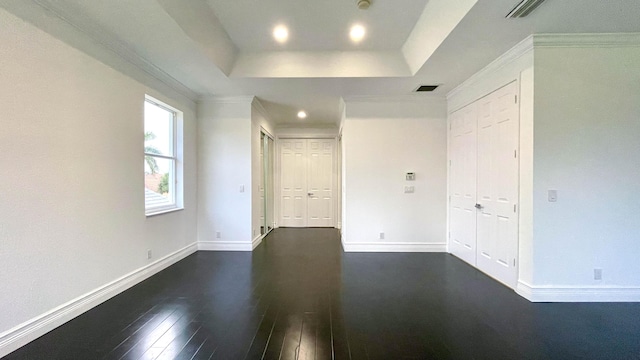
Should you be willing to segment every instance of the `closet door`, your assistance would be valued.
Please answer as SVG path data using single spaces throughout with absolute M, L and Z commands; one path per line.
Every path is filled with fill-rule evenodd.
M 281 186 L 280 190 L 281 206 L 281 220 L 280 225 L 287 227 L 303 227 L 307 226 L 307 204 L 308 200 L 307 187 L 307 140 L 295 139 L 280 140 L 280 156 Z
M 517 83 L 513 82 L 482 99 L 478 103 L 478 129 L 477 210 L 477 267 L 493 277 L 509 286 L 516 286 L 517 270 L 516 265 L 518 234 L 517 200 L 518 194 L 518 161 L 517 157 L 519 126 L 519 114 L 517 102 Z
M 518 157 L 519 135 L 519 108 L 517 103 L 518 83 L 514 82 L 451 114 L 450 123 L 450 230 L 449 251 L 453 254 L 510 287 L 515 288 L 517 280 L 518 224 L 517 203 L 518 199 L 519 167 Z
M 334 168 L 333 164 L 334 152 L 334 140 L 320 139 L 312 139 L 307 142 L 308 156 L 308 222 L 307 226 L 314 227 L 330 227 L 334 226 L 334 218 L 333 214 L 334 210 Z
M 334 168 L 334 159 L 335 139 L 286 139 L 280 141 L 280 177 L 281 181 L 280 196 L 281 201 L 280 205 L 281 213 L 280 226 L 289 227 L 331 227 L 335 226 L 334 210 L 335 206 L 334 187 L 336 179 Z
M 475 207 L 476 201 L 476 167 L 477 153 L 476 149 L 477 143 L 477 120 L 476 107 L 472 104 L 452 114 L 451 121 L 451 136 L 450 140 L 451 154 L 450 174 L 451 178 L 450 187 L 450 232 L 449 251 L 463 260 L 475 266 L 476 262 L 476 215 L 477 211 Z

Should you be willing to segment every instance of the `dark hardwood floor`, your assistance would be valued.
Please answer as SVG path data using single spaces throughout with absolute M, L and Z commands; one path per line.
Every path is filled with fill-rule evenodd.
M 277 229 L 252 253 L 228 252 L 198 252 L 9 355 L 5 360 L 22 359 L 640 359 L 640 303 L 589 303 L 533 304 L 449 254 L 382 254 L 342 253 L 338 231 L 331 229 Z

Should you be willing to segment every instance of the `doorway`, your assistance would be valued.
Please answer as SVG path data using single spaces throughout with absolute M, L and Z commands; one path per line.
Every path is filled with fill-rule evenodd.
M 259 187 L 261 204 L 260 209 L 260 232 L 262 236 L 270 232 L 275 227 L 274 214 L 274 159 L 275 147 L 273 138 L 261 130 L 261 137 L 260 160 L 261 164 L 260 181 L 260 189 Z
M 335 157 L 336 139 L 279 139 L 280 157 L 280 221 L 279 225 L 285 227 L 335 227 L 336 192 L 337 174 Z

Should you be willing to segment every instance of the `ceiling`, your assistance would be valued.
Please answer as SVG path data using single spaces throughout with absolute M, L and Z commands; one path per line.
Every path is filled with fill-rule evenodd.
M 209 0 L 207 2 L 239 50 L 251 52 L 260 51 L 277 51 L 291 49 L 306 51 L 350 51 L 355 49 L 362 50 L 399 50 L 413 29 L 428 0 L 388 0 L 378 1 L 366 11 L 359 10 L 355 0 L 322 0 L 318 1 L 282 0 L 245 1 Z M 346 35 L 351 26 L 358 23 L 366 26 L 368 30 L 367 40 L 354 46 Z M 277 24 L 286 24 L 292 36 L 286 45 L 278 44 L 271 35 L 271 31 Z
M 202 96 L 258 96 L 272 119 L 281 127 L 334 127 L 340 119 L 341 99 L 442 96 L 532 33 L 640 32 L 640 3 L 636 0 L 548 0 L 527 18 L 506 20 L 505 16 L 520 0 L 373 0 L 369 10 L 358 10 L 355 0 L 151 0 L 0 0 L 0 5 L 69 43 L 77 32 L 142 68 L 189 97 L 196 99 Z M 357 22 L 367 28 L 367 34 L 362 42 L 355 44 L 348 39 L 349 27 Z M 278 23 L 289 27 L 290 39 L 286 44 L 277 43 L 270 34 Z M 432 94 L 412 94 L 420 84 L 440 84 L 439 88 Z M 295 116 L 302 108 L 309 114 L 303 122 Z

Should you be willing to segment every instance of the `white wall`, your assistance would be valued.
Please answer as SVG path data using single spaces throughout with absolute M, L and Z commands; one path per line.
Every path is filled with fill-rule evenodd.
M 0 9 L 0 110 L 3 119 L 0 134 L 0 160 L 2 175 L 0 186 L 0 282 L 2 288 L 0 301 L 0 356 L 38 335 L 75 316 L 156 271 L 158 267 L 148 269 L 109 287 L 98 295 L 91 292 L 173 253 L 172 262 L 195 250 L 196 231 L 196 183 L 195 104 L 165 88 L 158 90 L 152 89 L 109 67 Z M 146 93 L 184 112 L 184 210 L 149 218 L 145 217 L 143 185 L 143 106 Z M 67 306 L 47 315 L 45 320 L 38 317 L 64 304 L 79 306 L 71 310 Z M 93 294 L 86 304 L 68 303 L 88 294 Z M 147 248 L 152 250 L 153 258 L 147 261 Z
M 346 251 L 446 251 L 446 103 L 444 99 L 434 98 L 425 98 L 421 101 L 355 101 L 346 103 L 346 117 L 342 132 L 344 177 L 343 244 Z M 416 172 L 416 181 L 405 181 L 405 172 Z M 404 185 L 415 186 L 415 194 L 404 194 Z M 385 232 L 385 240 L 379 239 L 379 232 Z
M 535 113 L 534 112 L 535 91 L 534 78 L 535 71 L 532 65 L 523 70 L 520 74 L 520 141 L 519 152 L 520 156 L 519 183 L 519 230 L 518 259 L 519 257 L 518 277 L 519 281 L 530 284 L 533 280 L 533 209 L 533 173 L 534 139 L 533 134 Z
M 252 145 L 251 96 L 240 98 L 212 98 L 204 99 L 198 103 L 198 240 L 200 249 L 209 250 L 252 250 Z M 242 185 L 245 192 L 239 191 Z M 216 237 L 219 231 L 221 237 Z
M 640 61 L 640 48 L 636 45 L 629 47 L 614 46 L 592 47 L 535 48 L 535 143 L 533 196 L 534 200 L 534 232 L 535 237 L 533 286 L 576 287 L 615 287 L 622 291 L 618 300 L 640 299 L 640 179 Z M 547 202 L 547 192 L 550 188 L 558 191 L 558 203 Z M 594 280 L 594 268 L 603 269 L 603 281 Z

